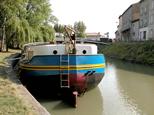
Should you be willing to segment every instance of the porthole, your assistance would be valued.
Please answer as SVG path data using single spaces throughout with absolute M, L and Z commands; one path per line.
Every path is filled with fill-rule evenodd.
M 84 49 L 82 53 L 85 54 L 88 52 L 85 50 Z
M 54 50 L 53 53 L 54 54 L 56 55 L 58 52 L 57 50 Z

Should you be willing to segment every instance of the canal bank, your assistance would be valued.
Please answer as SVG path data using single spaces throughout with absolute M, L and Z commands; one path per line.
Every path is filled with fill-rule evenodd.
M 145 64 L 154 66 L 154 42 L 146 41 L 147 42 L 142 42 L 126 43 L 113 43 L 109 45 L 103 47 L 101 51 L 101 53 L 104 53 L 107 57 L 116 58 L 114 59 L 122 60 L 134 63 Z
M 19 96 L 22 100 L 23 98 L 27 104 L 32 107 L 35 108 L 35 109 L 37 113 L 37 115 L 50 115 L 50 114 L 44 107 L 39 104 L 39 103 L 29 92 L 22 84 L 18 78 L 16 73 L 14 72 L 16 71 L 9 71 L 12 70 L 13 66 L 12 68 L 13 59 L 19 55 L 20 54 L 17 54 L 12 56 L 8 59 L 10 60 L 8 63 L 6 67 L 6 71 L 8 72 L 7 75 L 8 79 L 9 78 L 13 85 L 17 90 L 19 94 Z M 30 112 L 29 114 L 31 114 Z

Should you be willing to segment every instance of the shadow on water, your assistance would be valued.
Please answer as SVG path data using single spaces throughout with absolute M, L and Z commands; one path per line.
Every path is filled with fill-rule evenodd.
M 52 97 L 44 98 L 46 97 L 35 96 L 35 98 L 39 101 L 41 105 L 45 107 L 47 110 L 48 111 L 52 114 L 57 115 L 66 115 L 70 114 L 70 115 L 74 114 L 78 114 L 82 115 L 89 114 L 89 115 L 98 114 L 102 115 L 103 109 L 103 99 L 99 88 L 97 87 L 92 90 L 87 92 L 86 93 L 86 94 L 82 96 L 77 98 L 78 107 L 76 108 L 75 108 L 71 106 L 67 103 L 66 102 L 59 99 L 57 99 Z
M 45 104 L 45 106 L 43 107 L 50 108 L 46 110 L 50 111 L 51 109 L 54 110 L 58 110 L 65 109 L 74 108 L 66 102 L 60 99 L 52 98 L 54 97 L 46 98 L 40 97 L 36 97 L 36 98 L 39 102 L 40 103 L 43 105 Z
M 70 104 L 70 100 L 65 99 L 68 101 L 63 100 L 63 99 L 58 92 L 58 89 L 57 88 L 53 88 L 55 87 L 51 84 L 50 79 L 44 79 L 40 80 L 36 79 L 34 81 L 34 79 L 30 82 L 32 83 L 27 83 L 26 86 L 28 90 L 35 98 L 37 100 L 41 103 L 47 103 L 45 104 L 51 103 L 53 103 L 51 104 L 57 103 L 55 107 L 54 105 L 54 109 L 59 109 L 63 106 L 64 106 L 63 109 L 65 108 L 65 109 L 69 108 L 73 108 L 73 106 L 74 105 Z M 68 92 L 66 89 L 66 93 Z
M 133 63 L 123 61 L 119 60 L 112 59 L 107 57 L 105 57 L 106 62 L 110 62 L 110 64 L 114 64 L 114 67 L 115 65 L 117 69 L 122 69 L 123 70 L 130 71 L 138 73 L 140 73 L 148 75 L 154 75 L 154 71 L 151 71 L 153 69 L 154 70 L 154 66 L 145 65 Z
M 63 109 L 72 108 L 73 108 L 71 105 L 61 99 L 61 98 L 57 93 L 56 91 L 52 91 L 50 87 L 50 84 L 47 85 L 46 83 L 43 83 L 40 85 L 33 83 L 33 87 L 31 84 L 31 86 L 27 86 L 28 91 L 29 91 L 40 104 L 43 103 L 47 104 L 47 105 L 49 104 L 54 105 L 53 104 L 56 103 L 56 105 L 54 106 L 54 110 L 57 110 L 62 108 L 63 106 Z M 49 106 L 50 109 L 50 105 Z

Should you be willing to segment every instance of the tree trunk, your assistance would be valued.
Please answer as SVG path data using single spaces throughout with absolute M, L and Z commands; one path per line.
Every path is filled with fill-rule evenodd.
M 1 47 L 0 51 L 2 52 L 3 50 L 4 42 L 5 30 L 5 25 L 3 25 L 2 28 L 2 38 L 1 43 Z
M 7 43 L 6 45 L 6 52 L 8 52 L 8 49 L 9 45 Z
M 17 45 L 17 49 L 19 49 L 19 44 L 20 46 L 19 42 Z
M 14 40 L 12 39 L 11 49 L 12 48 L 14 48 Z
M 11 36 L 12 41 L 11 48 L 14 48 L 14 40 L 15 34 L 14 32 Z

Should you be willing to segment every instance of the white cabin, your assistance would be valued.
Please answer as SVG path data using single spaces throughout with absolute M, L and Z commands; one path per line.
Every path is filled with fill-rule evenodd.
M 30 59 L 34 56 L 39 55 L 61 55 L 68 54 L 73 47 L 72 44 L 67 43 L 63 44 L 55 44 L 36 42 L 38 43 L 34 43 L 26 44 L 24 46 L 24 51 L 26 54 L 26 58 L 27 56 L 29 60 Z M 76 48 L 77 50 L 76 54 L 79 55 L 95 54 L 97 54 L 97 46 L 94 44 L 76 44 Z

